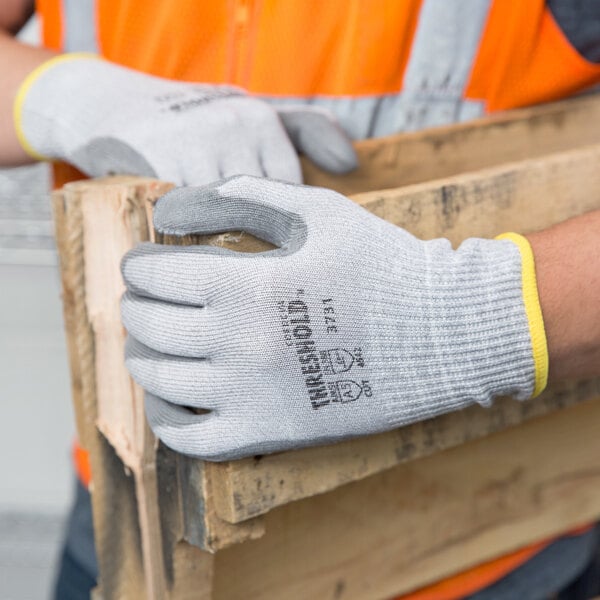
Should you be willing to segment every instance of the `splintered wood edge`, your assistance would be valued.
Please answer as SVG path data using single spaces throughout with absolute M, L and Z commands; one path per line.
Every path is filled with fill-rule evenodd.
M 128 590 L 127 596 L 145 597 L 148 588 L 141 567 L 143 556 L 139 538 L 140 531 L 137 519 L 130 521 L 132 513 L 129 509 L 135 505 L 135 496 L 131 494 L 132 478 L 125 472 L 112 447 L 95 427 L 97 412 L 94 352 L 94 336 L 87 312 L 85 297 L 84 257 L 83 252 L 84 241 L 80 197 L 77 187 L 55 192 L 52 197 L 57 233 L 57 243 L 60 260 L 67 339 L 72 377 L 73 398 L 80 441 L 90 450 L 90 461 L 95 474 L 91 486 L 94 524 L 96 532 L 95 538 L 103 589 L 110 597 L 122 595 L 123 590 Z M 120 525 L 126 525 L 120 535 L 111 526 L 120 510 Z
M 145 572 L 149 593 L 153 596 L 164 590 L 162 545 L 158 537 L 160 530 L 157 526 L 159 520 L 155 458 L 155 440 L 147 426 L 129 431 L 118 418 L 119 410 L 109 408 L 104 418 L 99 418 L 99 412 L 105 404 L 99 403 L 99 389 L 96 379 L 97 364 L 96 331 L 88 312 L 89 290 L 85 282 L 95 280 L 106 275 L 106 268 L 97 269 L 92 265 L 86 265 L 86 257 L 99 256 L 101 265 L 105 255 L 102 251 L 102 233 L 93 228 L 93 211 L 99 209 L 106 218 L 103 197 L 122 198 L 118 215 L 115 211 L 116 236 L 142 240 L 153 237 L 150 229 L 152 206 L 157 198 L 173 187 L 169 183 L 132 177 L 117 177 L 98 180 L 86 180 L 68 184 L 54 196 L 57 219 L 58 242 L 61 259 L 65 297 L 74 292 L 78 293 L 79 313 L 70 316 L 67 307 L 67 327 L 70 350 L 74 400 L 81 439 L 94 454 L 95 443 L 90 442 L 101 432 L 135 478 Z M 208 501 L 206 514 L 187 514 L 184 529 L 195 519 L 206 520 L 206 539 L 194 539 L 198 546 L 212 551 L 222 546 L 258 537 L 265 532 L 259 518 L 240 527 L 225 523 L 216 517 Z M 91 360 L 86 360 L 88 377 L 84 386 L 81 381 L 82 360 L 80 336 L 74 334 L 76 328 L 84 322 L 89 342 Z M 141 396 L 132 381 L 124 392 L 130 403 L 137 404 Z M 104 301 L 100 295 L 97 301 L 91 301 L 92 312 L 103 311 Z M 67 232 L 65 219 L 73 215 L 79 219 Z M 92 456 L 98 474 L 101 468 L 97 455 Z M 207 470 L 197 461 L 197 469 L 201 474 Z M 101 291 L 104 286 L 95 284 L 90 287 Z M 183 529 L 180 539 L 185 539 L 188 534 Z M 116 269 L 114 277 L 121 277 Z M 109 333 L 104 325 L 102 331 Z
M 111 443 L 127 467 L 140 477 L 146 464 L 153 464 L 155 443 L 143 416 L 143 391 L 132 382 L 123 362 L 125 336 L 120 317 L 120 296 L 124 288 L 120 272 L 120 262 L 123 254 L 139 242 L 150 238 L 144 203 L 161 195 L 170 189 L 171 185 L 151 180 L 137 180 L 131 177 L 79 182 L 67 185 L 65 189 L 67 194 L 75 192 L 82 214 L 84 273 L 86 305 L 95 342 L 95 366 L 97 377 L 95 391 L 97 402 L 96 424 Z
M 81 313 L 85 306 L 83 298 L 84 290 L 80 289 L 81 285 L 80 275 L 81 269 L 79 264 L 82 253 L 82 241 L 81 234 L 74 236 L 71 231 L 74 227 L 70 222 L 73 218 L 72 212 L 67 205 L 64 190 L 53 192 L 51 197 L 58 255 L 60 263 L 60 274 L 61 280 L 64 323 L 68 353 L 72 402 L 74 410 L 77 433 L 80 441 L 85 444 L 95 414 L 90 416 L 90 411 L 85 409 L 84 395 L 86 391 L 82 379 L 82 361 L 80 356 L 82 343 L 78 338 L 85 336 L 85 346 L 89 345 L 92 335 L 87 319 Z M 81 326 L 86 327 L 87 331 L 81 331 L 78 335 L 78 330 Z

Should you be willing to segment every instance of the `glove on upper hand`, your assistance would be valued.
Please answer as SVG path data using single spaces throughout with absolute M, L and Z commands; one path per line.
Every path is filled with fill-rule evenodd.
M 240 88 L 169 81 L 124 68 L 94 57 L 77 55 L 64 55 L 46 63 L 31 75 L 22 86 L 15 105 L 16 126 L 22 146 L 37 158 L 55 158 L 66 160 L 90 176 L 125 173 L 155 177 L 180 185 L 203 184 L 236 174 L 267 176 L 294 182 L 302 180 L 299 161 L 291 141 L 321 167 L 332 172 L 345 172 L 357 166 L 356 155 L 348 137 L 327 112 L 309 107 L 285 108 L 281 116 L 265 102 L 249 96 Z
M 324 443 L 390 429 L 479 402 L 486 405 L 497 395 L 510 394 L 522 400 L 531 396 L 536 385 L 535 352 L 546 348 L 534 348 L 523 298 L 521 255 L 518 245 L 508 240 L 469 239 L 454 251 L 447 240 L 422 241 L 373 215 L 333 191 L 247 177 L 238 177 L 206 187 L 176 189 L 165 196 L 155 205 L 154 226 L 161 232 L 178 235 L 243 229 L 280 247 L 262 254 L 245 254 L 208 246 L 179 247 L 145 243 L 128 253 L 121 264 L 127 291 L 122 300 L 122 317 L 129 334 L 125 361 L 135 380 L 146 389 L 147 416 L 155 434 L 173 449 L 205 459 L 222 460 Z M 200 415 L 187 407 L 209 411 Z

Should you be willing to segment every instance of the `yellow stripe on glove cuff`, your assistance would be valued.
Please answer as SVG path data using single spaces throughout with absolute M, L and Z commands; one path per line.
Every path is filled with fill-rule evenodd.
M 496 236 L 498 240 L 507 239 L 518 245 L 522 259 L 522 290 L 525 309 L 528 320 L 532 347 L 532 351 L 535 369 L 535 385 L 532 398 L 538 396 L 545 388 L 547 384 L 549 360 L 545 330 L 537 286 L 534 256 L 529 241 L 521 235 L 510 232 Z
M 99 58 L 94 53 L 72 53 L 62 54 L 45 61 L 28 74 L 18 89 L 13 107 L 13 117 L 16 134 L 19 142 L 24 150 L 34 159 L 43 161 L 51 159 L 36 151 L 27 140 L 23 128 L 23 122 L 22 117 L 25 100 L 30 89 L 37 79 L 44 73 L 56 65 L 68 61 L 84 58 Z

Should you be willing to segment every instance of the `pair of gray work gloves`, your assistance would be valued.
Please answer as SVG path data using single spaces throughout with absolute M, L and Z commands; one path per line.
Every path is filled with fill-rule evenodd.
M 144 243 L 126 255 L 121 266 L 127 290 L 122 302 L 122 319 L 129 333 L 125 362 L 136 381 L 146 389 L 147 416 L 156 435 L 173 449 L 209 460 L 222 460 L 324 443 L 387 430 L 476 403 L 489 404 L 496 395 L 507 394 L 524 400 L 539 391 L 545 343 L 531 333 L 536 314 L 527 298 L 537 295 L 529 246 L 523 237 L 500 240 L 470 239 L 454 251 L 447 240 L 422 241 L 371 214 L 332 191 L 242 175 L 200 187 L 179 187 L 158 201 L 153 221 L 157 230 L 167 234 L 210 233 L 241 229 L 277 245 L 277 250 L 250 255 L 207 246 L 178 247 Z M 65 158 L 92 174 L 128 170 L 182 183 L 202 182 L 239 172 L 299 181 L 298 162 L 281 124 L 275 112 L 261 102 L 225 88 L 173 84 L 96 61 L 80 59 L 58 63 L 38 75 L 26 95 L 22 108 L 22 134 L 37 153 Z M 295 112 L 292 139 L 323 167 L 346 166 L 354 155 L 331 120 L 310 111 L 301 117 Z M 83 80 L 93 87 L 90 96 L 104 98 L 97 106 L 77 96 Z M 56 121 L 44 104 L 50 100 L 65 107 Z

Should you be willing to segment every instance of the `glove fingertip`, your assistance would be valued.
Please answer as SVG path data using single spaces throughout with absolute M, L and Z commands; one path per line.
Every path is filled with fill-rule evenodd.
M 280 116 L 295 147 L 319 167 L 329 172 L 340 174 L 349 172 L 357 168 L 359 163 L 357 154 L 350 138 L 334 117 L 326 111 L 309 107 L 304 109 L 281 111 Z
M 358 156 L 354 147 L 349 140 L 344 140 L 339 143 L 333 144 L 325 149 L 326 150 L 320 166 L 333 173 L 340 174 L 344 174 L 352 171 L 359 167 L 359 162 Z
M 128 289 L 135 288 L 135 283 L 137 271 L 136 267 L 140 264 L 138 258 L 146 254 L 146 248 L 149 244 L 149 242 L 142 242 L 126 253 L 121 259 L 120 268 L 122 277 Z
M 153 213 L 153 226 L 157 232 L 168 235 L 182 236 L 195 232 L 202 207 L 205 203 L 214 201 L 219 195 L 216 183 L 198 187 L 179 187 L 168 192 L 160 198 L 155 205 Z

